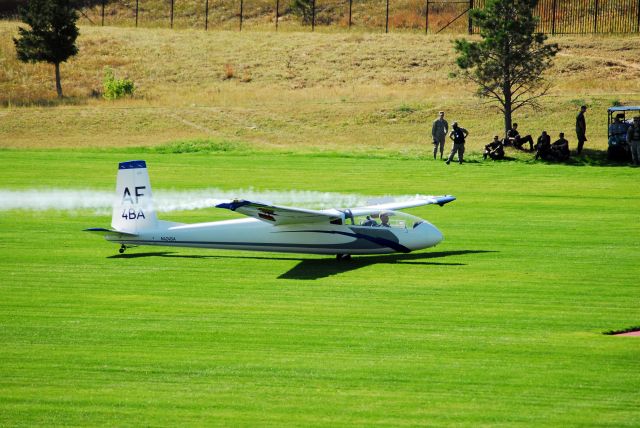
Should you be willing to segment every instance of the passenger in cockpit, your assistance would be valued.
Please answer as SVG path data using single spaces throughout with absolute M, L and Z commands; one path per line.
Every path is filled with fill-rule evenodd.
M 366 219 L 362 224 L 362 226 L 377 226 L 377 222 L 374 220 L 368 215 L 367 214 Z

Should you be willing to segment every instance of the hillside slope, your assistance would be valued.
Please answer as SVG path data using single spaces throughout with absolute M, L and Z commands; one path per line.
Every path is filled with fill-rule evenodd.
M 0 103 L 11 108 L 4 110 L 0 130 L 1 147 L 148 145 L 185 138 L 218 138 L 246 141 L 260 146 L 307 147 L 316 149 L 413 151 L 422 148 L 429 123 L 440 108 L 449 111 L 449 119 L 459 119 L 471 132 L 471 147 L 476 148 L 502 128 L 502 120 L 491 105 L 483 104 L 473 95 L 474 87 L 457 77 L 451 36 L 426 36 L 418 34 L 330 34 L 139 29 L 103 27 L 81 27 L 80 54 L 62 66 L 63 88 L 69 99 L 60 104 L 55 99 L 52 67 L 46 64 L 22 64 L 16 60 L 12 40 L 18 23 L 0 23 Z M 516 117 L 523 131 L 538 134 L 543 127 L 553 134 L 563 130 L 571 133 L 576 106 L 589 103 L 593 145 L 604 147 L 603 111 L 612 103 L 640 104 L 640 37 L 564 37 L 555 39 L 563 49 L 546 76 L 554 84 L 541 112 L 522 111 Z M 100 97 L 103 73 L 106 66 L 113 68 L 118 77 L 130 77 L 138 87 L 134 99 L 109 102 Z

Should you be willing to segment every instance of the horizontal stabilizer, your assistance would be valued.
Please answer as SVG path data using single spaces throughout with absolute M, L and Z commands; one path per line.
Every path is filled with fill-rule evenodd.
M 104 236 L 105 235 L 119 234 L 120 235 L 133 237 L 138 236 L 135 234 L 123 232 L 122 232 L 115 230 L 108 229 L 102 228 L 89 228 L 82 231 L 89 232 L 99 234 Z

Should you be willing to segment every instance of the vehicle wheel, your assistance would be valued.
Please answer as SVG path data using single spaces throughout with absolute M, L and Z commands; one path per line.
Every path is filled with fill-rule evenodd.
M 125 252 L 126 248 L 126 247 L 123 243 L 119 249 L 119 253 L 122 254 Z

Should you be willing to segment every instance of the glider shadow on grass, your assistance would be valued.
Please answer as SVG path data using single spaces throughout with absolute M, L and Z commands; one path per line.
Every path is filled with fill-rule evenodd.
M 337 261 L 333 258 L 311 259 L 302 259 L 295 257 L 243 256 L 223 255 L 184 255 L 172 252 L 154 252 L 119 254 L 108 257 L 115 259 L 132 259 L 146 257 L 184 258 L 188 259 L 220 259 L 224 258 L 266 260 L 301 261 L 291 269 L 278 277 L 280 279 L 313 280 L 327 277 L 359 269 L 374 264 L 399 264 L 449 266 L 465 266 L 465 263 L 435 261 L 446 257 L 470 254 L 490 253 L 495 251 L 483 250 L 458 250 L 456 251 L 424 252 L 418 253 L 369 256 L 355 256 L 350 260 Z
M 355 257 L 348 261 L 339 261 L 333 260 L 333 263 L 327 263 L 327 260 L 319 259 L 306 259 L 302 261 L 287 272 L 279 276 L 279 279 L 312 280 L 326 277 L 354 270 L 374 264 L 394 264 L 452 266 L 465 266 L 466 263 L 429 261 L 433 259 L 438 259 L 450 256 L 479 253 L 493 252 L 491 251 L 479 250 L 460 250 L 456 251 L 430 252 L 417 253 L 373 256 L 363 256 Z

